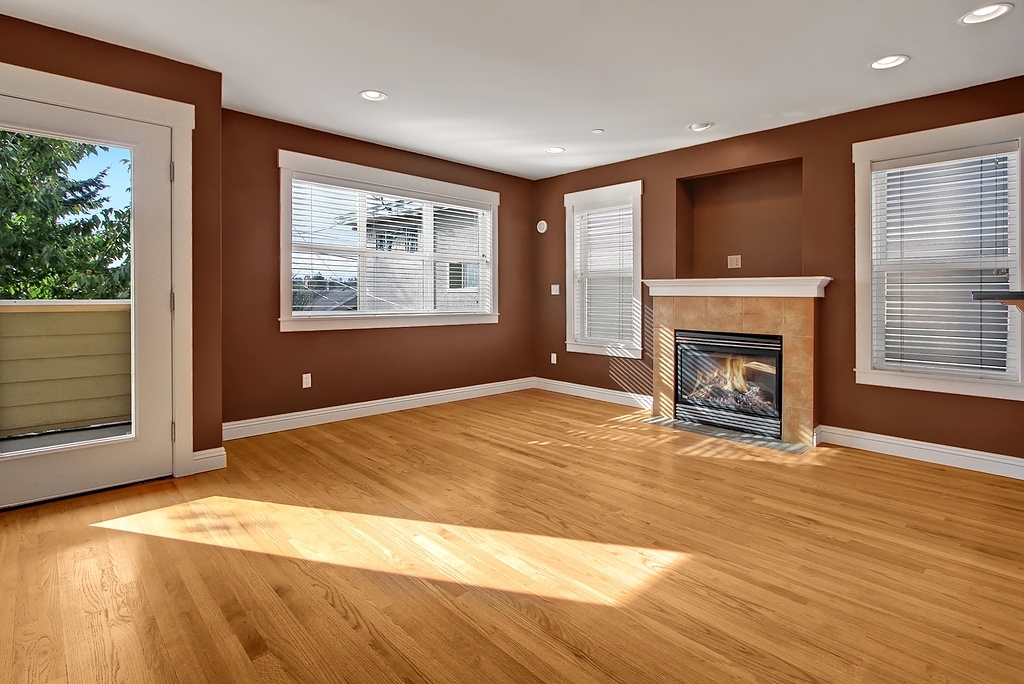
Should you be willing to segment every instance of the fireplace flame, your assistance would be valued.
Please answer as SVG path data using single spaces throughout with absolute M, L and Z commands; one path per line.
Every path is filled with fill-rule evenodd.
M 748 392 L 748 387 L 745 376 L 745 358 L 730 355 L 726 360 L 726 365 L 725 369 L 726 375 L 726 383 L 727 389 L 742 393 Z
M 730 355 L 726 358 L 723 366 L 712 371 L 702 372 L 698 370 L 698 385 L 706 385 L 718 387 L 725 390 L 737 392 L 743 394 L 747 393 L 749 389 L 745 374 L 746 359 L 741 356 Z

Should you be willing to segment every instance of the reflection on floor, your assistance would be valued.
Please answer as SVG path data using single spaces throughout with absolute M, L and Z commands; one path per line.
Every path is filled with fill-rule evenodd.
M 95 524 L 105 528 L 374 571 L 551 598 L 615 606 L 621 603 L 662 571 L 686 558 L 683 553 L 422 521 L 300 507 L 226 497 L 213 496 Z
M 0 682 L 285 684 L 356 683 L 632 684 L 636 683 L 1009 684 L 1024 671 L 1024 482 L 853 450 L 820 446 L 797 455 L 650 424 L 643 411 L 532 390 L 228 442 L 228 469 L 0 513 Z
M 7 454 L 36 449 L 84 443 L 98 440 L 128 436 L 132 433 L 132 422 L 124 422 L 104 425 L 60 430 L 30 435 L 0 438 L 0 454 Z

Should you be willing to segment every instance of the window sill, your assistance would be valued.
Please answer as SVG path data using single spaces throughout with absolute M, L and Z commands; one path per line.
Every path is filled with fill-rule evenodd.
M 635 347 L 630 347 L 623 345 L 608 345 L 584 343 L 572 342 L 566 341 L 566 349 L 568 352 L 581 353 L 626 358 L 638 359 L 642 358 L 642 349 Z
M 990 381 L 966 378 L 957 378 L 902 372 L 871 369 L 866 371 L 856 370 L 856 384 L 881 386 L 905 389 L 936 392 L 1019 401 L 1024 401 L 1024 384 L 1017 382 Z
M 346 316 L 317 316 L 284 318 L 280 319 L 280 332 L 316 331 L 323 330 L 371 329 L 414 327 L 424 327 L 498 323 L 498 314 L 423 314 L 421 315 L 380 315 Z

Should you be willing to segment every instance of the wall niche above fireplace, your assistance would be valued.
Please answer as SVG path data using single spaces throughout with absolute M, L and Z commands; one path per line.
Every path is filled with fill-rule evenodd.
M 802 276 L 803 180 L 802 159 L 792 159 L 772 164 L 731 170 L 717 174 L 679 179 L 677 190 L 677 278 Z M 742 255 L 742 266 L 737 269 L 727 268 L 728 255 Z

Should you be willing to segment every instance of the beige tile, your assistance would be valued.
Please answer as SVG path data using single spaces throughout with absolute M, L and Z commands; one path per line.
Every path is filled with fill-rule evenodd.
M 779 318 L 781 321 L 784 311 L 785 299 L 774 297 L 745 297 L 739 299 L 742 302 L 744 314 L 759 314 Z
M 707 330 L 707 297 L 675 297 L 675 316 L 674 321 L 675 329 L 696 330 Z
M 721 332 L 742 332 L 743 322 L 743 298 L 731 297 L 707 297 L 707 330 Z
M 784 315 L 784 301 L 780 298 L 753 297 L 743 299 L 743 332 L 762 334 L 781 334 Z
M 798 408 L 813 409 L 813 377 L 811 373 L 792 372 L 784 366 L 783 373 L 783 405 Z
M 659 385 L 655 385 L 654 389 L 653 406 L 652 414 L 656 417 L 671 418 L 674 416 L 674 394 L 672 389 Z
M 783 440 L 788 442 L 813 445 L 813 411 L 809 409 L 783 406 Z
M 784 375 L 789 372 L 813 374 L 814 366 L 813 352 L 814 348 L 812 337 L 784 335 L 783 340 L 783 353 Z
M 784 319 L 782 335 L 793 335 L 811 337 L 814 333 L 814 312 L 815 300 L 811 298 L 785 298 L 784 303 Z
M 665 297 L 655 297 L 653 300 L 653 317 L 655 326 L 663 325 L 667 327 L 673 325 L 674 315 L 674 305 L 673 298 Z
M 653 354 L 656 359 L 664 353 L 669 353 L 674 350 L 674 331 L 672 327 L 661 323 L 656 323 L 653 332 Z
M 666 386 L 674 386 L 674 380 L 675 366 L 674 345 L 668 351 L 663 351 L 656 349 L 653 362 L 654 364 L 653 372 L 654 376 L 654 383 Z

